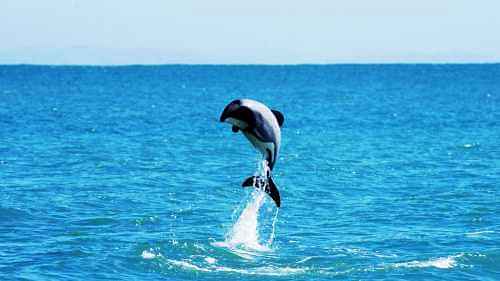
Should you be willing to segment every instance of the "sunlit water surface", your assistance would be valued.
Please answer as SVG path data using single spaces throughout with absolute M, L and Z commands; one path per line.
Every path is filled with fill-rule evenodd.
M 340 65 L 336 66 L 197 66 L 69 67 L 0 66 L 0 276 L 2 280 L 288 280 L 377 280 L 496 280 L 500 279 L 500 65 Z M 241 186 L 242 181 L 257 170 L 260 158 L 242 134 L 233 134 L 229 125 L 217 122 L 225 104 L 238 97 L 255 98 L 284 113 L 281 154 L 273 173 L 283 199 L 279 212 L 267 195 Z

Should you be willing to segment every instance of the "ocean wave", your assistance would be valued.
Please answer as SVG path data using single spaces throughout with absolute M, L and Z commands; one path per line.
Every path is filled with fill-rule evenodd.
M 484 237 L 484 234 L 490 234 L 495 233 L 495 231 L 489 230 L 486 230 L 482 231 L 478 231 L 465 233 L 466 236 L 472 238 L 477 238 Z

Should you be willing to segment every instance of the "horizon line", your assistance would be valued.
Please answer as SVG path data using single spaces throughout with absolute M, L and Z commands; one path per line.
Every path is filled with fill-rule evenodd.
M 491 65 L 500 64 L 500 61 L 421 61 L 413 62 L 409 61 L 403 62 L 390 62 L 342 62 L 320 63 L 157 63 L 141 63 L 119 64 L 95 64 L 91 63 L 87 64 L 74 64 L 56 63 L 52 64 L 40 63 L 0 63 L 0 66 L 38 66 L 61 67 L 119 67 L 142 66 L 322 66 L 345 65 L 486 65 L 484 64 Z

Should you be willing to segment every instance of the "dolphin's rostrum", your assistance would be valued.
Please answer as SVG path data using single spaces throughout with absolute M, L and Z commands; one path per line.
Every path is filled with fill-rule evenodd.
M 283 114 L 278 111 L 269 109 L 267 106 L 257 101 L 248 99 L 237 99 L 228 104 L 221 115 L 220 121 L 232 124 L 232 131 L 235 132 L 241 131 L 254 147 L 262 153 L 269 167 L 268 173 L 265 178 L 253 176 L 248 178 L 243 182 L 242 186 L 252 186 L 263 189 L 275 202 L 278 208 L 281 205 L 279 192 L 273 181 L 271 173 L 276 162 L 280 148 L 281 134 L 280 128 L 283 124 L 284 118 Z

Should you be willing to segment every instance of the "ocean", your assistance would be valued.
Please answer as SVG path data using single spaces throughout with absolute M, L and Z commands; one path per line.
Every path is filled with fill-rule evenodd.
M 500 280 L 500 64 L 436 65 L 389 65 L 205 66 L 178 65 L 101 67 L 97 66 L 0 66 L 0 280 L 10 280 Z M 224 106 L 237 97 L 259 100 L 284 114 L 280 155 L 272 174 L 281 194 L 281 208 L 277 209 L 270 198 L 258 190 L 240 187 L 243 180 L 257 171 L 261 158 L 241 133 L 232 133 L 230 125 L 218 122 Z

